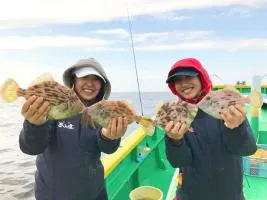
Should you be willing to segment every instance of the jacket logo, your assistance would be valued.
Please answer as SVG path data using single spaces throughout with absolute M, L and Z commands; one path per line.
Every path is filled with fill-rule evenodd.
M 59 128 L 73 129 L 74 129 L 74 125 L 69 122 L 66 123 L 64 120 L 63 122 L 59 122 L 58 125 Z

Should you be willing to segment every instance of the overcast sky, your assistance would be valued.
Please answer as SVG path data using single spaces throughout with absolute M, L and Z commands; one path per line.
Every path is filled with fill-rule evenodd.
M 1 84 L 6 78 L 15 78 L 22 87 L 27 87 L 34 78 L 44 72 L 50 72 L 60 83 L 62 71 L 80 59 L 92 57 L 98 60 L 104 67 L 112 83 L 112 91 L 137 91 L 137 86 L 127 16 L 127 11 L 131 19 L 134 44 L 136 55 L 137 67 L 142 91 L 169 91 L 165 82 L 169 70 L 173 63 L 178 59 L 186 57 L 194 57 L 200 60 L 212 77 L 214 84 L 219 84 L 223 83 L 232 84 L 239 80 L 244 80 L 250 83 L 252 75 L 262 75 L 267 74 L 267 0 L 255 0 L 251 1 L 237 0 L 132 0 L 63 0 L 12 0 L 6 1 L 1 0 L 0 11 L 0 80 Z M 267 76 L 261 80 L 267 84 Z

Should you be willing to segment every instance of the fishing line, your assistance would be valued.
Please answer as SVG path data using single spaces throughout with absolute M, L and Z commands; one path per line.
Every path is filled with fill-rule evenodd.
M 143 107 L 141 95 L 139 80 L 137 68 L 136 61 L 136 59 L 134 47 L 133 36 L 132 31 L 132 27 L 129 14 L 128 10 L 127 9 L 128 21 L 129 29 L 131 41 L 131 44 L 133 56 L 135 69 L 137 83 L 138 89 L 139 102 L 140 102 L 142 116 L 144 116 Z
M 144 116 L 143 107 L 142 101 L 140 88 L 139 79 L 137 68 L 135 52 L 134 45 L 132 30 L 132 27 L 130 18 L 129 13 L 127 8 L 128 23 L 130 35 L 131 40 L 131 44 L 133 56 L 135 69 L 137 83 L 138 89 L 139 102 L 140 102 L 142 116 Z M 148 139 L 149 138 L 145 137 L 145 141 L 146 147 L 149 147 Z

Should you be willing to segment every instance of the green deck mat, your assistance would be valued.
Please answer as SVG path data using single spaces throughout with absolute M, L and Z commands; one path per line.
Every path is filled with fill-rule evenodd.
M 266 200 L 267 198 L 267 178 L 263 178 L 250 176 L 244 176 L 244 181 L 243 186 L 244 184 L 244 192 L 246 199 L 247 200 Z

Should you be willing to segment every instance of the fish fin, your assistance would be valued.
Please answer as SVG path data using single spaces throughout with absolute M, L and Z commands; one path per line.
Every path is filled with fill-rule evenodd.
M 123 102 L 130 107 L 132 107 L 132 105 L 130 101 L 128 100 L 121 100 L 119 101 Z
M 163 101 L 158 101 L 160 102 L 156 103 L 156 105 L 154 109 L 154 113 L 156 114 L 162 106 L 164 103 Z
M 222 89 L 227 89 L 237 93 L 240 94 L 240 93 L 237 88 L 233 85 L 227 85 Z
M 88 110 L 86 109 L 85 109 L 82 111 L 81 122 L 82 127 L 86 127 L 90 126 L 94 128 L 95 128 L 95 124 L 92 119 L 90 115 L 89 114 Z
M 148 117 L 142 116 L 140 122 L 141 128 L 145 131 L 147 135 L 151 136 L 153 135 L 155 131 L 154 120 Z
M 141 130 L 142 128 L 144 132 L 149 136 L 153 136 L 153 135 L 155 131 L 155 126 L 146 127 L 141 125 L 140 128 L 141 126 Z
M 93 126 L 91 127 L 96 128 L 96 124 L 92 119 L 90 122 L 90 126 Z
M 257 107 L 261 107 L 263 104 L 263 98 L 261 94 L 257 90 L 253 90 L 247 97 L 246 99 L 248 103 L 250 103 L 252 106 Z
M 154 123 L 153 119 L 149 118 L 151 117 L 142 116 L 140 122 L 141 125 L 145 126 L 149 126 L 154 125 Z
M 17 82 L 15 80 L 11 79 L 7 79 L 3 84 L 1 87 L 0 95 L 3 100 L 7 102 L 11 102 L 15 101 L 18 97 L 17 91 L 19 90 L 19 86 Z
M 130 110 L 135 111 L 135 110 L 132 104 L 127 100 L 121 100 L 121 102 L 123 102 Z
M 49 72 L 45 72 L 47 73 L 44 73 L 39 76 L 32 82 L 30 86 L 31 86 L 42 83 L 42 82 L 51 81 L 55 81 L 51 74 Z

